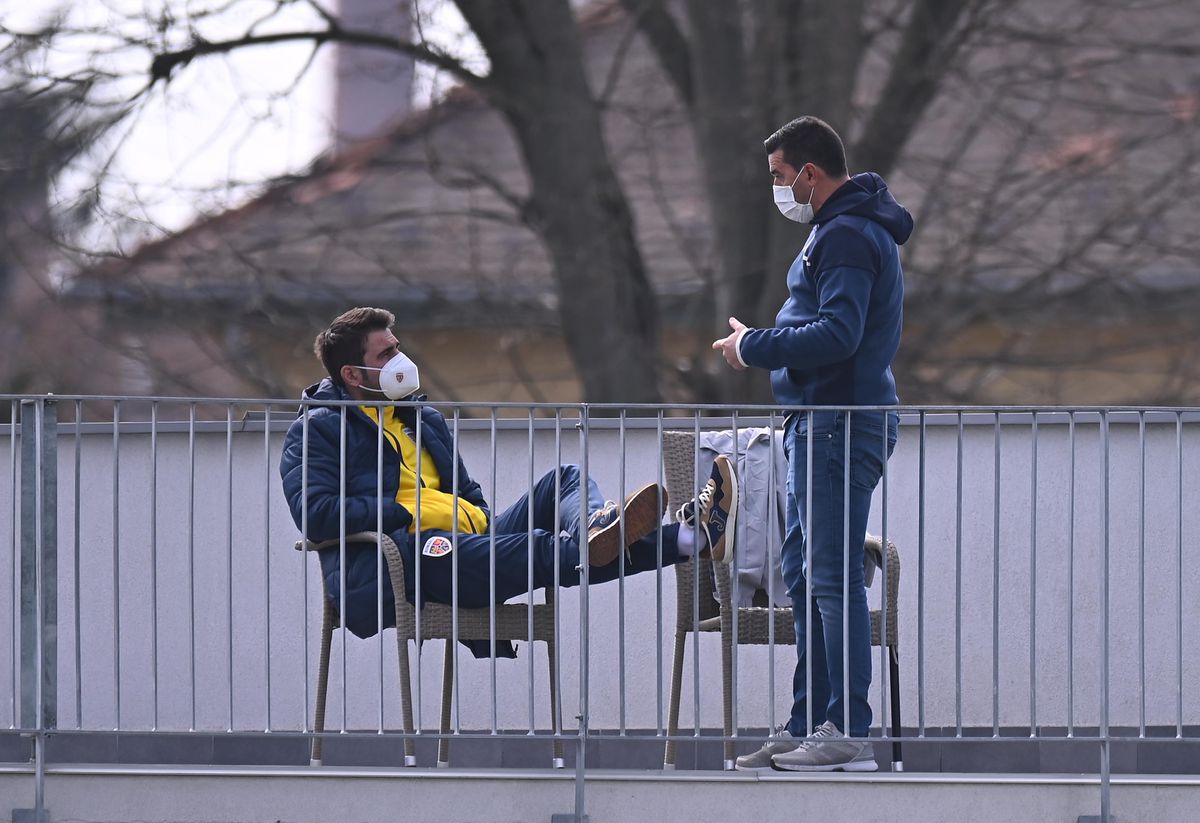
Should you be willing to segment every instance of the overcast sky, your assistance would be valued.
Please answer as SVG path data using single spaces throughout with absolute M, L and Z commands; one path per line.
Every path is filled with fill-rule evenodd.
M 178 72 L 168 88 L 157 87 L 129 130 L 120 132 L 122 142 L 112 166 L 103 174 L 102 205 L 115 215 L 147 220 L 147 231 L 134 233 L 138 240 L 158 234 L 153 225 L 176 231 L 192 222 L 198 213 L 223 210 L 252 196 L 259 181 L 302 169 L 330 145 L 333 49 L 323 48 L 305 71 L 312 49 L 300 43 L 241 50 L 229 56 L 202 59 Z M 53 55 L 55 70 L 98 58 L 102 66 L 127 77 L 118 93 L 130 94 L 144 82 L 148 56 L 144 50 L 119 49 L 103 32 L 144 36 L 146 9 L 155 15 L 166 6 L 181 20 L 189 11 L 223 4 L 190 0 L 29 0 L 0 0 L 0 20 L 11 29 L 31 28 L 57 9 L 68 8 L 68 25 L 86 27 L 103 33 L 74 39 L 69 48 Z M 277 7 L 274 0 L 237 0 L 230 11 L 199 24 L 204 37 L 214 40 L 242 35 L 248 22 Z M 99 152 L 62 179 L 56 194 L 60 202 L 71 199 L 96 176 L 97 166 L 110 152 Z M 311 8 L 297 3 L 259 29 L 263 32 L 323 27 Z M 424 13 L 436 12 L 432 27 L 427 19 L 425 33 L 458 38 L 463 24 L 434 0 L 428 0 Z M 446 82 L 419 70 L 417 99 L 427 101 L 434 88 Z

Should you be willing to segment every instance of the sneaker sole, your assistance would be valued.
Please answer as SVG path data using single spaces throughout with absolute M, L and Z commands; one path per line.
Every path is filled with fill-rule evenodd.
M 723 486 L 730 501 L 730 507 L 726 522 L 726 527 L 722 538 L 711 550 L 712 559 L 717 562 L 726 563 L 731 563 L 733 559 L 733 552 L 730 548 L 735 535 L 736 519 L 739 497 L 737 480 L 730 461 L 722 455 L 716 461 L 720 468 Z
M 854 761 L 847 763 L 820 765 L 792 765 L 773 763 L 772 768 L 779 771 L 815 772 L 830 772 L 834 771 L 855 772 L 873 772 L 878 771 L 878 764 L 873 759 L 869 761 Z
M 667 493 L 664 487 L 661 491 L 661 503 L 658 483 L 651 483 L 642 487 L 629 496 L 624 503 L 625 541 L 626 547 L 654 532 L 667 508 Z M 605 566 L 616 560 L 622 547 L 620 538 L 621 518 L 589 536 L 588 543 L 589 565 L 593 567 Z

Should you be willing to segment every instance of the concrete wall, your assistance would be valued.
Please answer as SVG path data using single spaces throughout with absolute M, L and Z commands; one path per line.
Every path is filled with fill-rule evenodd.
M 962 432 L 962 509 L 957 518 L 959 431 L 952 417 L 929 418 L 924 445 L 924 503 L 921 507 L 921 428 L 907 418 L 889 468 L 886 529 L 901 551 L 902 688 L 905 725 L 1029 725 L 1096 724 L 1101 721 L 1104 557 L 1108 556 L 1109 723 L 1149 724 L 1200 723 L 1200 695 L 1179 685 L 1200 676 L 1200 605 L 1195 578 L 1196 493 L 1200 486 L 1200 425 L 1183 425 L 1182 518 L 1174 416 L 1146 425 L 1144 517 L 1137 418 L 1110 425 L 1107 517 L 1099 425 L 1081 419 L 1075 430 L 1074 473 L 1067 424 L 1039 416 L 1036 489 L 1032 480 L 1032 440 L 1028 416 L 1004 423 L 1000 432 L 999 517 L 995 509 L 996 427 L 970 417 Z M 100 424 L 80 437 L 77 499 L 73 428 L 64 429 L 59 442 L 59 726 L 66 729 L 297 730 L 311 718 L 320 612 L 316 561 L 291 549 L 297 534 L 281 495 L 277 470 L 282 431 L 227 431 L 222 423 L 201 425 L 190 461 L 187 426 L 159 425 L 156 475 L 152 475 L 151 438 L 144 425 L 123 428 L 115 470 L 112 426 Z M 593 729 L 653 729 L 665 720 L 674 616 L 674 573 L 670 569 L 592 588 L 590 595 L 590 724 Z M 492 663 L 460 653 L 459 722 L 462 729 L 490 728 L 494 699 L 499 729 L 548 727 L 545 650 L 521 647 L 519 659 L 496 661 L 493 698 Z M 504 507 L 553 464 L 578 460 L 580 438 L 567 422 L 557 454 L 553 429 L 539 426 L 532 439 L 524 421 L 498 431 L 494 479 L 488 426 L 463 421 L 461 446 L 467 463 L 496 507 Z M 400 727 L 394 639 L 347 642 L 335 640 L 329 727 Z M 738 727 L 762 727 L 782 719 L 789 703 L 792 651 L 743 647 L 739 652 Z M 14 614 L 14 551 L 19 541 L 12 481 L 19 473 L 5 426 L 0 438 L 0 614 Z M 560 662 L 568 729 L 579 707 L 579 591 L 570 589 L 561 600 Z M 625 436 L 625 488 L 658 478 L 655 428 L 632 420 Z M 589 435 L 591 469 L 608 497 L 621 496 L 619 432 L 597 422 Z M 720 652 L 715 637 L 700 638 L 700 726 L 720 726 Z M 434 642 L 422 656 L 422 724 L 437 726 L 442 643 Z M 0 724 L 14 725 L 14 637 L 0 632 Z M 685 728 L 695 722 L 690 644 L 682 716 Z M 883 494 L 877 491 L 870 530 L 883 530 Z M 998 646 L 993 647 L 993 612 L 998 612 Z M 878 671 L 871 697 L 879 715 Z M 534 676 L 532 721 L 528 681 Z

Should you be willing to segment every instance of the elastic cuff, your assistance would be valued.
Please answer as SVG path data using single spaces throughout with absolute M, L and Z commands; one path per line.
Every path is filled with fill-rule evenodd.
M 739 331 L 735 343 L 735 354 L 739 363 L 745 368 L 749 367 L 742 356 L 741 347 L 742 341 L 744 336 L 749 329 L 748 328 L 744 328 Z

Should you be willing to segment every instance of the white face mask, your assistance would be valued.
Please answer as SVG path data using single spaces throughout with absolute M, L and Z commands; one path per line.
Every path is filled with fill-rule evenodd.
M 774 201 L 780 212 L 788 219 L 803 224 L 812 223 L 814 212 L 811 202 L 813 192 L 811 188 L 808 202 L 802 204 L 797 202 L 794 195 L 793 187 L 799 178 L 799 172 L 791 185 L 782 186 L 778 185 L 773 186 Z
M 357 368 L 380 372 L 379 381 L 381 388 L 376 389 L 365 386 L 359 386 L 363 390 L 381 393 L 391 400 L 400 400 L 419 390 L 420 386 L 418 366 L 401 351 L 394 356 L 380 369 L 363 366 Z

